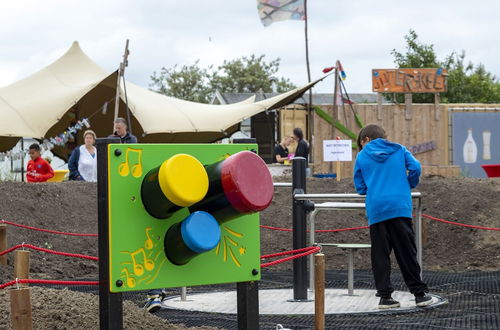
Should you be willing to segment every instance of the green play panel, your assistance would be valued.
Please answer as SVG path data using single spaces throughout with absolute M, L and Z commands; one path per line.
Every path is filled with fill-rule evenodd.
M 229 145 L 215 144 L 110 144 L 108 150 L 109 164 L 109 238 L 110 292 L 117 292 L 234 282 L 260 280 L 260 240 L 259 213 L 244 215 L 220 224 L 221 238 L 219 244 L 212 250 L 199 254 L 184 265 L 176 265 L 170 262 L 165 253 L 164 246 L 165 235 L 171 226 L 185 219 L 190 214 L 188 208 L 184 207 L 176 211 L 168 219 L 158 219 L 152 216 L 146 211 L 141 198 L 141 186 L 143 179 L 149 171 L 161 165 L 164 161 L 177 154 L 187 154 L 196 158 L 204 165 L 213 164 L 243 150 L 258 150 L 255 144 L 233 144 Z

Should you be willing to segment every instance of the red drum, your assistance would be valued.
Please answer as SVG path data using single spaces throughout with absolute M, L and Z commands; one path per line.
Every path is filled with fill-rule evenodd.
M 241 151 L 220 162 L 205 166 L 209 179 L 209 186 L 207 194 L 204 199 L 189 208 L 190 212 L 203 211 L 210 213 L 221 223 L 235 218 L 245 214 L 249 214 L 261 211 L 265 209 L 271 204 L 273 196 L 274 189 L 271 175 L 264 161 L 255 153 L 248 151 Z

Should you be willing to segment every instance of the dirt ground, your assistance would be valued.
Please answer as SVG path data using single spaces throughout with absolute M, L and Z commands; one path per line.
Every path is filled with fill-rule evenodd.
M 31 287 L 32 307 L 32 318 L 34 329 L 50 329 L 55 330 L 78 329 L 98 329 L 99 325 L 98 310 L 99 307 L 98 302 L 99 297 L 96 295 L 77 292 L 67 289 L 60 290 L 47 288 Z M 124 315 L 123 321 L 124 329 L 134 330 L 139 329 L 167 329 L 176 330 L 189 329 L 181 325 L 174 325 L 163 319 L 146 312 L 130 301 L 124 301 L 123 305 Z M 4 312 L 10 310 L 9 290 L 0 290 L 0 329 L 6 329 L 11 330 L 9 312 Z M 205 327 L 189 328 L 190 329 L 203 329 L 207 330 L 216 328 Z
M 0 218 L 21 224 L 56 230 L 83 233 L 97 233 L 97 216 L 96 185 L 92 183 L 76 182 L 33 184 L 9 182 L 0 182 Z M 424 213 L 448 220 L 483 226 L 500 227 L 500 181 L 487 179 L 424 177 L 417 190 L 423 193 Z M 426 241 L 424 248 L 424 268 L 428 270 L 454 271 L 477 270 L 497 270 L 500 263 L 500 232 L 463 228 L 425 219 Z M 84 293 L 43 288 L 33 288 L 38 298 L 33 301 L 33 315 L 40 329 L 66 329 L 68 324 L 77 324 L 89 329 L 97 327 L 97 296 Z M 30 272 L 32 278 L 64 280 L 96 280 L 98 276 L 97 262 L 64 257 L 33 251 Z M 97 237 L 71 237 L 39 232 L 8 226 L 9 247 L 23 242 L 55 250 L 97 256 Z M 287 228 L 292 228 L 291 188 L 278 188 L 271 206 L 261 214 L 261 224 Z M 321 211 L 317 217 L 317 229 L 331 229 L 367 225 L 362 211 Z M 263 255 L 292 249 L 292 233 L 261 229 L 261 244 Z M 126 327 L 130 329 L 153 329 L 164 321 L 150 315 L 144 316 L 142 309 L 128 302 L 124 307 L 126 318 Z M 311 179 L 307 183 L 307 193 L 353 193 L 354 189 L 351 180 Z M 369 243 L 368 230 L 362 230 L 334 233 L 317 234 L 317 241 L 341 243 Z M 335 248 L 325 248 L 327 269 L 343 269 L 347 266 L 345 253 Z M 8 291 L 0 289 L 0 328 L 9 323 L 8 300 L 4 298 Z M 370 269 L 369 250 L 363 250 L 356 253 L 355 268 L 360 269 Z M 12 280 L 12 267 L 0 267 L 0 284 Z M 291 269 L 292 263 L 288 262 L 273 267 L 273 269 Z M 183 327 L 164 324 L 164 328 L 179 329 Z M 291 181 L 291 178 L 282 177 L 274 181 Z M 75 303 L 79 306 L 77 314 L 73 311 Z M 13 255 L 9 254 L 9 264 L 13 263 Z

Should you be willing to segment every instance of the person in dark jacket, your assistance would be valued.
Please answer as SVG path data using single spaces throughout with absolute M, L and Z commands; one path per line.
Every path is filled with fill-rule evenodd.
M 119 117 L 115 119 L 114 124 L 114 133 L 108 137 L 119 137 L 121 141 L 121 143 L 136 143 L 138 142 L 136 137 L 128 132 L 128 129 L 127 122 L 124 118 L 120 117 Z
M 361 150 L 357 156 L 354 171 L 354 183 L 357 192 L 362 195 L 366 195 L 366 213 L 369 225 L 371 242 L 371 256 L 372 268 L 377 294 L 380 298 L 379 309 L 400 308 L 400 303 L 391 297 L 393 290 L 390 279 L 391 269 L 390 253 L 393 249 L 404 280 L 411 293 L 415 296 L 416 306 L 421 307 L 426 306 L 432 303 L 432 297 L 427 294 L 428 290 L 427 285 L 422 280 L 420 275 L 421 269 L 418 263 L 414 231 L 412 225 L 412 207 L 411 190 L 418 185 L 421 171 L 420 163 L 415 158 L 404 146 L 386 140 L 386 134 L 382 127 L 373 124 L 363 127 L 358 136 L 358 146 Z
M 94 146 L 96 139 L 96 135 L 93 130 L 88 130 L 83 133 L 85 143 L 82 145 L 75 148 L 72 153 L 68 162 L 69 176 L 69 180 L 96 182 L 97 180 L 97 152 Z
M 297 142 L 297 146 L 294 157 L 304 157 L 306 160 L 306 164 L 308 163 L 309 147 L 309 143 L 304 139 L 302 129 L 300 128 L 294 128 L 293 133 L 293 139 Z

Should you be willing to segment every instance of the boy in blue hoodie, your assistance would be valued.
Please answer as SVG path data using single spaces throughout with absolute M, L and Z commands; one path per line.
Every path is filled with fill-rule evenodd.
M 360 151 L 356 159 L 354 171 L 354 182 L 357 192 L 362 195 L 366 195 L 366 212 L 369 224 L 371 241 L 371 260 L 377 295 L 381 297 L 378 307 L 384 309 L 400 307 L 400 303 L 390 297 L 394 290 L 390 280 L 391 267 L 390 254 L 393 249 L 405 282 L 411 293 L 415 295 L 416 305 L 420 307 L 426 306 L 432 303 L 432 297 L 426 294 L 428 290 L 427 285 L 421 280 L 415 241 L 415 236 L 412 225 L 412 207 L 411 190 L 418 185 L 421 171 L 420 164 L 404 146 L 385 140 L 386 136 L 384 128 L 372 124 L 362 128 L 358 136 L 358 144 Z

